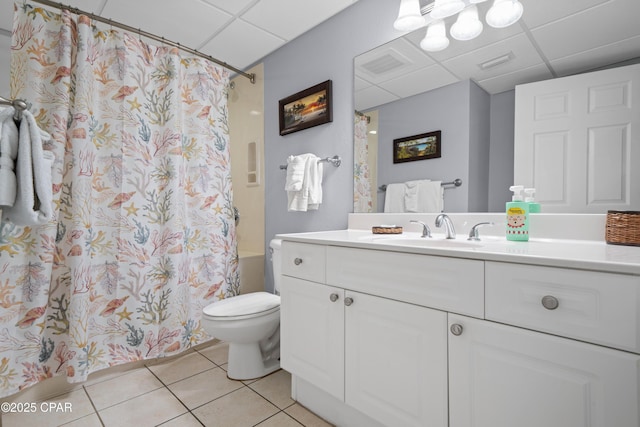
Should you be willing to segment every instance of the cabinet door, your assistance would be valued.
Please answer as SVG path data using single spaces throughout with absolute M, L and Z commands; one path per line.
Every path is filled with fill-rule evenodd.
M 339 399 L 344 400 L 344 315 L 343 290 L 283 275 L 281 289 L 281 364 L 282 368 L 302 378 Z
M 354 302 L 345 308 L 346 342 L 345 392 L 347 404 L 388 426 L 418 426 L 447 427 L 447 318 L 444 312 L 354 292 L 346 291 L 346 298 L 351 298 Z
M 461 335 L 455 336 L 450 332 L 449 347 L 450 427 L 587 427 L 637 427 L 639 423 L 638 408 L 640 384 L 640 356 L 616 350 L 505 325 L 449 314 L 449 325 L 458 324 L 463 327 Z

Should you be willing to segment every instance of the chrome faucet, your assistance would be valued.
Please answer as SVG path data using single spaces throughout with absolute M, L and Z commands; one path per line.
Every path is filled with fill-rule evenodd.
M 446 239 L 455 239 L 456 237 L 455 229 L 451 220 L 446 214 L 439 214 L 436 218 L 435 223 L 436 227 L 440 228 L 444 222 L 446 235 Z
M 471 229 L 467 240 L 474 241 L 478 241 L 480 240 L 479 236 L 479 232 L 478 228 L 482 226 L 489 225 L 494 225 L 494 223 L 492 222 L 481 222 L 476 224 L 471 228 Z
M 414 220 L 410 220 L 410 224 L 411 223 L 421 224 L 423 228 L 422 236 L 420 236 L 424 238 L 428 237 L 431 238 L 431 232 L 430 228 L 425 222 Z

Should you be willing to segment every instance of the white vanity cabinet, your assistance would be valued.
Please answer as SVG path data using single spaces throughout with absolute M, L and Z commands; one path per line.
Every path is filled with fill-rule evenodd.
M 322 394 L 299 393 L 301 403 L 333 423 L 346 426 L 515 427 L 640 427 L 640 275 L 566 268 L 473 258 L 449 251 L 439 256 L 381 249 L 368 249 L 323 243 L 313 244 L 285 240 L 282 247 L 281 366 L 314 389 L 322 390 Z M 364 418 L 342 418 L 342 411 L 364 414 Z

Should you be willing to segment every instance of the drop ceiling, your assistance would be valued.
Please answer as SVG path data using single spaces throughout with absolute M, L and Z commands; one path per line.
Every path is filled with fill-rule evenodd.
M 240 69 L 245 69 L 278 48 L 349 6 L 358 0 L 324 0 L 318 1 L 284 0 L 75 0 L 67 0 L 62 3 L 157 35 L 212 56 Z M 13 12 L 13 0 L 0 0 L 0 77 L 8 83 L 9 51 Z
M 484 24 L 484 30 L 478 38 L 468 41 L 451 40 L 449 47 L 442 51 L 427 53 L 418 46 L 425 33 L 424 27 L 358 57 L 355 62 L 356 109 L 363 111 L 385 103 L 470 78 L 489 93 L 494 94 L 512 89 L 518 84 L 575 74 L 628 61 L 640 61 L 640 0 L 520 0 L 524 7 L 524 15 L 518 23 L 504 29 L 496 29 Z M 492 2 L 479 3 L 480 18 L 482 22 Z M 447 29 L 456 19 L 452 17 L 447 19 Z M 421 5 L 426 6 L 432 0 L 422 0 Z

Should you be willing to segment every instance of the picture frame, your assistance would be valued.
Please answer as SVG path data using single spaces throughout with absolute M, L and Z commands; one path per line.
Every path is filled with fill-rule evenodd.
M 327 123 L 332 121 L 332 81 L 328 80 L 296 93 L 279 101 L 279 115 L 280 135 L 285 135 L 305 129 Z
M 393 140 L 393 163 L 400 163 L 412 161 L 437 158 L 441 158 L 441 130 L 429 132 Z

